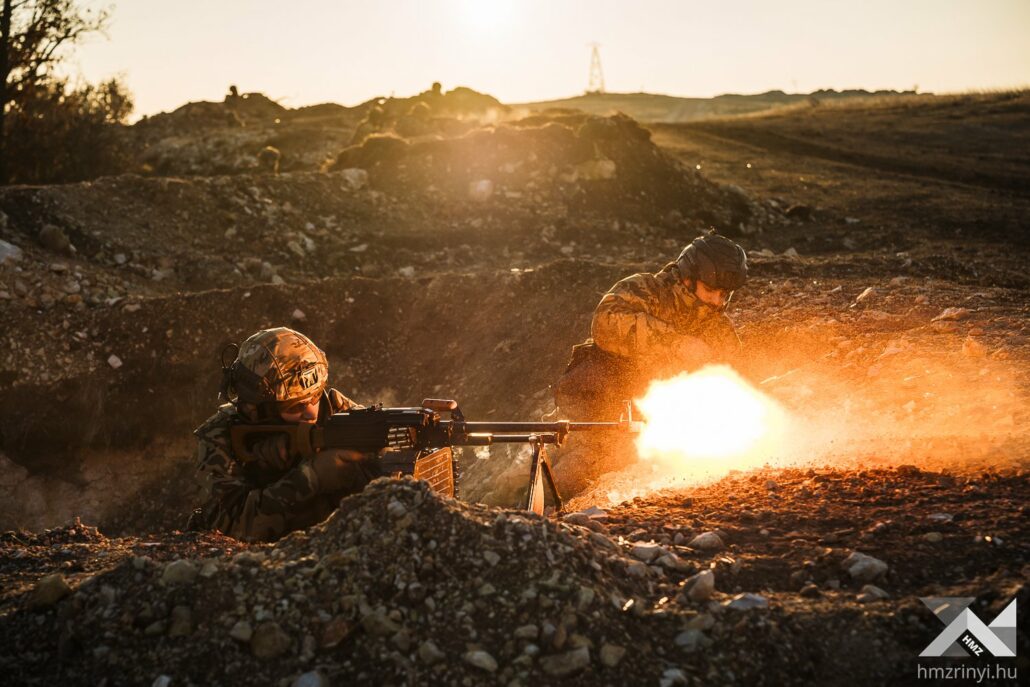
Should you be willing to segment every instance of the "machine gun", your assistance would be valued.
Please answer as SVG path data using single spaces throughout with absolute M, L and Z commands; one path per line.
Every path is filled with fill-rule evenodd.
M 317 424 L 233 425 L 230 430 L 232 448 L 237 459 L 243 462 L 256 460 L 253 449 L 257 443 L 278 434 L 287 434 L 289 455 L 296 458 L 307 457 L 323 449 L 344 449 L 377 454 L 384 474 L 411 474 L 417 479 L 425 479 L 434 491 L 453 498 L 456 493 L 456 462 L 451 449 L 455 446 L 486 446 L 503 443 L 525 443 L 533 447 L 526 508 L 543 515 L 545 503 L 545 486 L 550 492 L 552 505 L 560 512 L 563 504 L 554 480 L 550 461 L 545 449 L 547 445 L 561 446 L 571 431 L 610 431 L 639 432 L 642 424 L 633 419 L 631 402 L 627 402 L 622 416 L 617 422 L 574 422 L 563 420 L 547 422 L 492 421 L 467 421 L 455 400 L 425 399 L 419 407 L 384 408 L 380 405 L 337 413 Z

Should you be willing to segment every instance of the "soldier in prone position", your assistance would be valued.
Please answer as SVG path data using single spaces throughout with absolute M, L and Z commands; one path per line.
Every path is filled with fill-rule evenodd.
M 230 438 L 230 427 L 235 424 L 314 423 L 326 415 L 360 407 L 328 384 L 328 363 L 325 354 L 304 335 L 286 327 L 258 331 L 243 342 L 234 361 L 223 369 L 222 400 L 227 401 L 194 432 L 199 441 L 198 468 L 205 477 L 210 493 L 203 507 L 194 512 L 189 525 L 193 529 L 213 529 L 246 541 L 276 540 L 289 532 L 316 524 L 333 513 L 341 497 L 361 491 L 377 475 L 375 455 L 331 448 L 295 463 L 288 454 L 286 436 L 279 433 L 252 448 L 258 459 L 247 463 L 234 456 Z
M 725 311 L 734 291 L 744 285 L 748 272 L 746 254 L 738 244 L 727 238 L 708 232 L 685 247 L 677 259 L 653 274 L 640 273 L 624 278 L 605 293 L 594 312 L 591 324 L 591 338 L 573 348 L 571 362 L 554 388 L 559 414 L 572 417 L 616 417 L 624 400 L 642 397 L 650 380 L 666 378 L 685 371 L 693 371 L 710 362 L 732 362 L 740 352 L 740 340 Z M 579 456 L 571 461 L 571 450 L 556 463 L 556 473 L 562 489 L 577 493 L 600 474 L 623 467 L 635 459 L 633 444 L 626 436 L 595 436 L 587 438 L 574 449 Z

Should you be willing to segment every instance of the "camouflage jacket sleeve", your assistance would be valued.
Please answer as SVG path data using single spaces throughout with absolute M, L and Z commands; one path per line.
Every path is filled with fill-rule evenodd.
M 689 337 L 694 337 L 716 350 L 735 349 L 740 345 L 732 324 L 724 314 L 705 313 L 706 308 L 686 286 L 681 283 L 675 270 L 667 267 L 657 274 L 636 274 L 617 283 L 603 297 L 595 310 L 591 325 L 591 335 L 599 347 L 617 355 L 639 358 L 666 357 Z

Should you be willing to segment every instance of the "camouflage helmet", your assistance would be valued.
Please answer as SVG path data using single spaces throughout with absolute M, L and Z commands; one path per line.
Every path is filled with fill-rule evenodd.
M 309 338 L 294 330 L 284 327 L 278 327 L 259 331 L 248 338 L 239 347 L 237 357 L 227 369 L 229 385 L 240 401 L 253 404 L 294 402 L 312 398 L 326 390 L 328 374 L 328 364 L 326 356 Z
M 718 235 L 713 232 L 697 238 L 683 249 L 676 261 L 683 277 L 702 282 L 710 287 L 732 291 L 744 285 L 748 275 L 747 259 L 743 248 L 728 238 Z

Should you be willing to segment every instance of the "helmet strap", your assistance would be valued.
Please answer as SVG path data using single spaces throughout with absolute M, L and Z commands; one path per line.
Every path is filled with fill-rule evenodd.
M 230 343 L 223 348 L 220 357 L 222 376 L 218 397 L 219 401 L 224 403 L 235 402 L 236 396 L 232 383 L 232 367 L 240 349 L 238 345 L 234 343 Z M 228 359 L 226 354 L 231 351 L 231 355 Z

